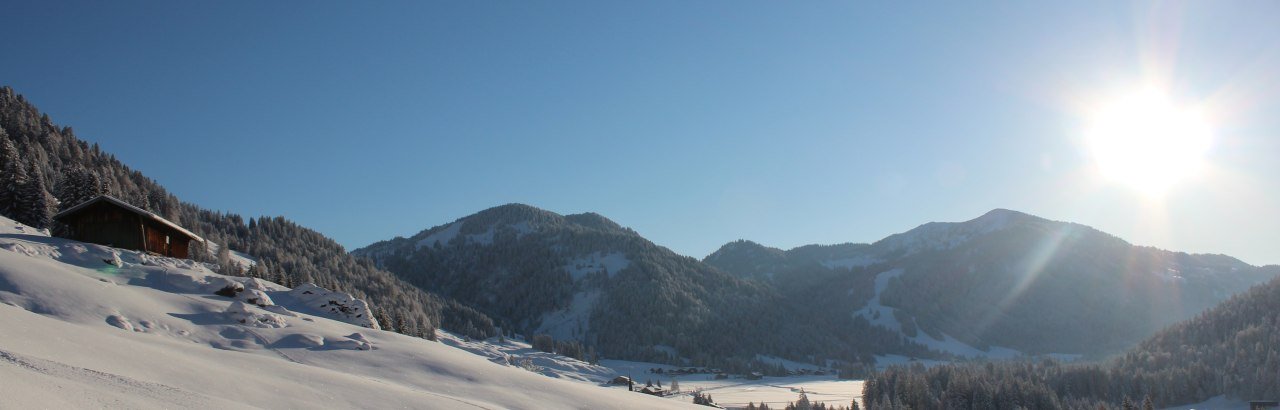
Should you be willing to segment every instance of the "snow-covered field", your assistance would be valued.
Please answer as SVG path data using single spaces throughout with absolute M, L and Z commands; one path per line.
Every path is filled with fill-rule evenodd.
M 1251 407 L 1248 402 L 1229 399 L 1224 396 L 1216 396 L 1204 402 L 1182 406 L 1166 408 L 1165 410 L 1247 410 Z
M 861 406 L 862 380 L 842 380 L 832 376 L 811 376 L 765 377 L 758 380 L 749 380 L 739 377 L 717 380 L 710 374 L 694 374 L 675 376 L 650 373 L 650 369 L 661 368 L 667 371 L 677 367 L 652 363 L 612 360 L 604 360 L 600 363 L 618 374 L 633 378 L 640 387 L 651 381 L 669 389 L 673 380 L 677 381 L 681 393 L 666 398 L 682 402 L 691 402 L 692 393 L 699 390 L 710 395 L 717 404 L 729 408 L 745 407 L 749 403 L 766 403 L 773 408 L 780 408 L 798 399 L 803 390 L 811 402 L 820 402 L 848 407 L 850 402 L 856 398 Z M 815 366 L 804 365 L 799 368 L 810 368 Z M 614 389 L 625 390 L 625 385 Z
M 296 294 L 275 284 L 215 275 L 201 264 L 53 238 L 0 217 L 0 399 L 0 407 L 7 408 L 587 408 L 689 408 L 690 403 L 599 387 L 582 375 L 608 371 L 595 368 L 569 369 L 562 378 L 548 377 L 468 351 L 486 348 L 449 337 L 438 343 L 358 326 L 335 319 L 359 323 L 355 315 L 318 308 L 315 297 L 342 300 L 342 294 Z M 246 288 L 236 299 L 212 294 L 234 281 Z
M 803 390 L 810 401 L 815 403 L 820 402 L 848 407 L 850 402 L 856 398 L 861 406 L 862 381 L 837 379 L 831 376 L 812 376 L 766 377 L 759 380 L 732 379 L 718 380 L 711 380 L 705 375 L 683 376 L 678 378 L 681 391 L 687 393 L 669 398 L 681 401 L 691 401 L 691 392 L 698 390 L 710 395 L 717 404 L 728 408 L 745 407 L 749 402 L 757 404 L 766 403 L 773 408 L 782 408 L 788 403 L 796 401 Z M 669 377 L 662 385 L 668 386 L 670 381 Z

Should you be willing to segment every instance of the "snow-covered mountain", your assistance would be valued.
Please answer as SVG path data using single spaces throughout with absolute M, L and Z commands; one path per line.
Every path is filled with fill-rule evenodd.
M 558 340 L 580 341 L 588 352 L 592 347 L 608 358 L 678 363 L 687 358 L 701 365 L 744 368 L 759 353 L 810 361 L 819 356 L 856 362 L 873 354 L 911 353 L 894 334 L 875 330 L 847 315 L 819 320 L 797 319 L 798 312 L 768 284 L 743 280 L 657 245 L 599 214 L 560 215 L 526 205 L 512 204 L 493 208 L 421 232 L 409 238 L 396 238 L 353 251 L 354 255 L 373 259 L 379 266 L 422 288 L 465 303 L 502 322 L 502 328 L 529 335 L 546 334 Z
M 1024 353 L 1109 353 L 1125 349 L 1168 324 L 1193 316 L 1239 292 L 1276 275 L 1277 267 L 1255 267 L 1225 255 L 1194 255 L 1131 245 L 1123 240 L 1084 225 L 1049 220 L 1015 211 L 998 209 L 966 222 L 928 223 L 870 244 L 810 245 L 784 251 L 745 241 L 731 242 L 703 260 L 738 276 L 773 284 L 783 295 L 837 285 L 848 287 L 826 291 L 831 298 L 842 293 L 857 306 L 852 312 L 876 325 L 898 331 L 913 342 L 960 355 L 1009 356 Z
M 442 334 L 443 344 L 376 329 L 363 301 L 308 284 L 289 289 L 270 282 L 215 274 L 202 264 L 49 237 L 46 233 L 0 218 L 0 361 L 0 407 L 29 408 L 547 408 L 676 408 L 692 404 L 595 386 L 594 380 L 574 381 L 593 369 L 570 370 L 562 380 L 527 371 L 518 360 L 488 360 L 472 351 L 484 346 L 459 346 L 465 338 Z

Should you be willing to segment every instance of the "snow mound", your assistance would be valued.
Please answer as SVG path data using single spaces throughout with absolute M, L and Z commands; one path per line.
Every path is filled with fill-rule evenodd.
M 350 294 L 342 292 L 334 292 L 310 283 L 306 283 L 295 288 L 287 293 L 296 300 L 303 303 L 310 308 L 324 313 L 328 317 L 348 323 L 373 329 L 380 329 L 379 325 L 369 312 L 369 306 L 367 302 L 356 298 Z
M 285 336 L 275 342 L 272 346 L 276 348 L 318 348 L 324 346 L 324 340 L 323 336 L 305 333 L 298 333 Z
M 310 333 L 297 333 L 285 335 L 271 344 L 271 348 L 280 349 L 305 349 L 314 351 L 329 350 L 353 350 L 366 351 L 374 349 L 373 344 L 361 334 L 357 332 L 344 337 L 326 337 L 322 335 Z
M 272 313 L 253 311 L 249 305 L 241 301 L 236 301 L 227 307 L 224 312 L 232 321 L 256 327 L 271 328 L 280 328 L 287 327 L 288 324 L 283 317 Z
M 341 339 L 326 339 L 326 345 L 332 348 L 338 349 L 361 350 L 370 350 L 373 348 L 369 341 L 360 333 L 356 332 Z

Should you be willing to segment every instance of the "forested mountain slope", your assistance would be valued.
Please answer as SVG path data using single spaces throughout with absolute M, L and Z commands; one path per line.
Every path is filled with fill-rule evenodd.
M 366 257 L 414 284 L 468 304 L 505 323 L 504 328 L 530 334 L 548 334 L 559 340 L 574 340 L 609 357 L 668 362 L 686 358 L 698 363 L 742 368 L 758 354 L 769 354 L 813 362 L 826 358 L 865 362 L 872 354 L 889 352 L 925 354 L 918 346 L 906 346 L 899 336 L 846 314 L 801 316 L 801 304 L 829 306 L 825 300 L 785 298 L 769 284 L 743 280 L 657 245 L 598 214 L 560 215 L 526 205 L 512 204 L 492 208 L 422 232 L 408 238 L 396 238 L 353 251 L 355 255 Z M 852 305 L 827 311 L 847 311 Z
M 1255 400 L 1280 400 L 1280 315 L 1280 277 L 1242 293 L 1192 319 L 1168 327 L 1117 358 L 1098 364 L 1062 364 L 1052 361 L 941 365 L 930 368 L 896 366 L 874 375 L 867 381 L 863 396 L 868 408 L 905 408 L 928 409 L 957 408 L 1123 408 L 1126 401 L 1134 405 L 1150 401 L 1153 407 L 1178 406 L 1206 402 L 1217 396 L 1226 396 L 1230 401 L 1239 403 Z M 1264 270 L 1276 274 L 1280 267 L 1268 266 Z
M 230 273 L 255 275 L 264 272 L 283 276 L 275 279 L 288 283 L 314 282 L 322 286 L 351 293 L 374 303 L 385 327 L 416 336 L 430 337 L 434 328 L 443 327 L 477 337 L 494 335 L 493 322 L 486 316 L 454 301 L 438 297 L 405 283 L 393 275 L 352 257 L 337 243 L 321 234 L 280 217 L 249 219 L 237 215 L 212 211 L 181 201 L 152 179 L 122 163 L 110 154 L 77 138 L 70 127 L 60 127 L 10 87 L 1 87 L 0 92 L 0 212 L 28 225 L 43 228 L 50 225 L 50 217 L 58 208 L 59 197 L 64 208 L 97 194 L 106 193 L 171 220 L 215 243 L 256 256 L 262 264 L 246 272 Z
M 1195 255 L 1137 246 L 1087 226 L 1049 220 L 1014 211 L 996 209 L 974 220 L 956 223 L 930 223 L 870 244 L 812 245 L 784 251 L 745 241 L 729 243 L 704 261 L 738 276 L 774 284 L 780 291 L 818 286 L 836 279 L 855 280 L 871 269 L 886 285 L 876 302 L 892 310 L 894 319 L 879 322 L 902 330 L 907 336 L 942 341 L 950 337 L 976 347 L 1000 346 L 1028 353 L 1110 353 L 1122 351 L 1170 323 L 1189 318 L 1241 291 L 1275 276 L 1275 270 L 1256 267 L 1224 255 Z M 860 298 L 852 288 L 849 298 Z M 855 314 L 873 314 L 865 308 Z

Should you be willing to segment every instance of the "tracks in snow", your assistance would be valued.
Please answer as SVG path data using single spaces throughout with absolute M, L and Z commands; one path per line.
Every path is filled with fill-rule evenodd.
M 124 376 L 91 369 L 67 365 L 59 362 L 20 355 L 0 349 L 0 368 L 11 367 L 66 381 L 90 386 L 105 387 L 130 395 L 173 405 L 177 408 L 220 408 L 226 401 L 198 393 L 162 384 L 140 380 Z

